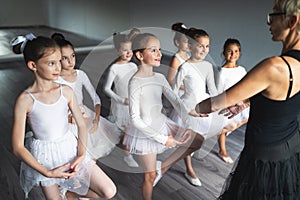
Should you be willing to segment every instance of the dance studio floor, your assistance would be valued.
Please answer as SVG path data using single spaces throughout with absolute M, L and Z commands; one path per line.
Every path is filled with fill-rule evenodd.
M 0 161 L 0 200 L 15 200 L 24 199 L 19 183 L 18 177 L 19 169 L 19 162 L 11 153 L 10 138 L 13 115 L 13 110 L 14 102 L 19 93 L 25 89 L 33 80 L 33 76 L 24 64 L 23 59 L 13 59 L 13 55 L 10 59 L 5 59 L 8 55 L 12 55 L 8 42 L 16 35 L 32 32 L 38 35 L 42 35 L 49 36 L 53 33 L 59 31 L 48 27 L 25 27 L 20 28 L 0 28 L 0 97 L 0 109 L 1 113 L 0 118 L 0 148 L 1 152 Z M 192 160 L 196 172 L 202 182 L 202 187 L 195 187 L 189 184 L 184 177 L 185 166 L 183 161 L 179 161 L 170 169 L 153 190 L 153 200 L 212 200 L 217 198 L 220 193 L 223 184 L 233 165 L 224 163 L 217 155 L 218 150 L 216 136 L 207 141 L 202 149 L 196 152 Z M 143 178 L 140 168 L 136 169 L 127 167 L 123 160 L 123 152 L 117 146 L 111 154 L 98 160 L 98 165 L 110 176 L 117 186 L 118 193 L 112 200 L 141 200 L 141 186 Z M 243 126 L 227 137 L 227 150 L 235 161 L 243 146 L 245 126 Z M 67 39 L 71 41 L 77 49 L 84 48 L 90 46 L 97 45 L 99 41 L 92 40 L 76 34 L 67 32 L 63 32 Z M 77 53 L 78 62 L 86 64 L 83 70 L 87 71 L 89 76 L 99 76 L 88 69 L 89 65 L 86 61 L 87 57 L 91 58 L 89 52 Z M 44 199 L 40 190 L 36 188 L 30 195 L 30 199 Z M 99 66 L 99 70 L 105 71 L 108 61 L 101 60 L 96 62 Z M 113 53 L 105 51 L 105 57 L 113 58 Z M 168 155 L 167 151 L 165 154 L 159 155 L 159 159 L 163 159 Z M 96 87 L 98 79 L 94 78 Z M 99 58 L 98 56 L 92 58 L 94 59 Z

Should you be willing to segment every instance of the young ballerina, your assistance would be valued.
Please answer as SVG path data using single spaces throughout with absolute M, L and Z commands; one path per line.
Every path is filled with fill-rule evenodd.
M 177 48 L 177 52 L 172 56 L 167 76 L 167 80 L 172 87 L 174 84 L 174 80 L 178 71 L 180 66 L 189 58 L 189 54 L 188 39 L 186 35 L 185 34 L 187 30 L 187 29 L 186 25 L 180 22 L 178 23 L 173 24 L 171 28 L 174 33 L 173 43 Z M 171 104 L 164 98 L 163 97 L 163 102 L 165 113 L 169 116 L 170 116 L 173 110 L 173 108 Z M 180 97 L 183 93 L 183 85 L 182 85 L 179 91 L 179 95 Z
M 59 77 L 57 81 L 58 83 L 65 84 L 71 87 L 75 93 L 82 113 L 87 125 L 88 131 L 87 151 L 91 156 L 95 160 L 101 157 L 108 155 L 113 149 L 118 141 L 118 130 L 113 123 L 110 122 L 106 119 L 100 116 L 101 102 L 99 97 L 85 72 L 79 69 L 75 69 L 76 61 L 76 55 L 72 43 L 65 39 L 62 34 L 55 33 L 51 36 L 57 43 L 60 47 L 62 56 L 61 63 L 62 69 Z M 84 102 L 83 89 L 87 91 L 93 101 L 94 107 L 94 111 L 93 111 L 82 103 Z M 74 120 L 72 116 L 69 117 L 71 123 L 71 127 L 73 131 L 77 132 L 77 127 Z
M 173 86 L 175 81 L 174 80 L 178 71 L 182 64 L 186 62 L 189 58 L 190 56 L 189 51 L 188 38 L 186 34 L 188 30 L 185 24 L 181 23 L 176 23 L 172 25 L 172 30 L 176 32 L 175 33 L 174 38 L 173 37 L 174 44 L 178 49 L 178 50 L 173 57 L 172 57 L 168 74 L 167 79 L 170 85 Z M 202 185 L 193 168 L 191 155 L 186 156 L 184 160 L 186 167 L 186 171 L 185 176 L 190 183 L 195 186 L 200 186 Z M 164 105 L 165 109 L 169 111 L 166 113 L 170 113 L 170 117 L 172 118 L 172 115 L 173 107 L 167 103 L 167 109 L 166 106 L 166 102 Z M 184 92 L 184 85 L 181 85 L 178 91 L 178 96 L 182 96 Z
M 123 133 L 120 142 L 122 146 L 124 134 L 126 134 L 126 129 L 129 123 L 129 112 L 128 103 L 129 105 L 128 96 L 128 84 L 129 80 L 132 76 L 137 70 L 136 64 L 131 61 L 133 55 L 131 47 L 132 45 L 131 39 L 140 33 L 140 30 L 133 28 L 128 35 L 126 34 L 114 33 L 113 38 L 114 46 L 117 51 L 118 57 L 115 63 L 110 67 L 106 83 L 104 89 L 106 93 L 111 99 L 111 117 L 112 119 Z M 129 167 L 139 167 L 138 163 L 135 161 L 133 157 L 126 148 L 127 147 L 122 147 L 125 152 L 124 160 Z M 114 84 L 114 89 L 111 88 Z
M 237 64 L 241 54 L 241 46 L 240 42 L 236 39 L 229 38 L 225 41 L 223 49 L 223 55 L 225 59 L 225 62 L 220 71 L 220 79 L 225 91 L 226 90 L 235 84 L 239 81 L 245 76 L 247 72 L 246 72 L 245 68 Z M 221 132 L 218 139 L 219 151 L 218 155 L 224 162 L 232 164 L 233 162 L 232 158 L 228 154 L 226 148 L 226 138 L 230 133 L 243 125 L 247 123 L 249 115 L 249 107 L 249 103 L 242 102 L 239 104 L 243 104 L 248 108 L 243 110 L 242 112 L 237 115 L 233 117 L 229 124 L 224 127 Z
M 177 125 L 162 113 L 162 102 L 161 97 L 163 93 L 166 96 L 177 110 L 183 115 L 183 121 L 188 125 L 188 114 L 179 97 L 172 90 L 163 74 L 153 72 L 153 67 L 159 67 L 162 55 L 160 48 L 160 42 L 155 35 L 148 33 L 142 33 L 135 37 L 133 41 L 133 53 L 140 62 L 139 69 L 130 80 L 129 85 L 129 107 L 131 122 L 128 131 L 124 138 L 124 144 L 129 147 L 131 152 L 139 155 L 144 171 L 144 179 L 142 189 L 142 195 L 144 200 L 151 200 L 154 182 L 156 175 L 156 164 L 157 154 L 163 152 L 167 147 L 171 148 L 181 144 L 184 144 L 188 137 L 185 138 L 180 136 L 178 132 L 184 132 Z M 193 133 L 188 128 L 185 132 L 187 135 Z M 174 136 L 177 132 L 178 136 Z
M 40 36 L 31 40 L 25 40 L 23 52 L 26 65 L 34 74 L 35 78 L 33 84 L 20 94 L 16 101 L 14 112 L 14 118 L 12 134 L 12 146 L 14 154 L 21 160 L 20 179 L 26 197 L 34 186 L 40 186 L 44 194 L 47 199 L 63 199 L 64 192 L 69 191 L 67 194 L 74 194 L 71 196 L 84 196 L 94 198 L 103 197 L 109 199 L 115 195 L 116 191 L 116 187 L 109 177 L 86 155 L 86 141 L 87 139 L 86 126 L 73 91 L 70 87 L 53 82 L 58 78 L 61 68 L 61 53 L 59 47 L 54 40 Z M 78 135 L 74 135 L 68 128 L 68 111 L 70 110 L 76 121 L 78 128 Z M 28 119 L 33 133 L 32 137 L 27 138 L 24 146 L 25 134 L 25 124 Z
M 189 53 L 188 39 L 186 35 L 187 30 L 188 30 L 185 24 L 183 23 L 176 23 L 172 25 L 172 30 L 176 32 L 175 33 L 173 40 L 174 44 L 177 48 L 177 52 L 175 54 L 172 58 L 170 63 L 170 67 L 168 73 L 167 79 L 170 85 L 173 86 L 175 81 L 174 81 L 179 68 L 183 63 L 187 61 L 190 56 Z
M 173 90 L 177 94 L 181 86 L 184 82 L 184 94 L 180 97 L 184 103 L 188 110 L 193 110 L 198 102 L 210 96 L 216 95 L 218 92 L 214 79 L 214 73 L 212 64 L 204 60 L 209 51 L 210 38 L 206 31 L 202 30 L 203 29 L 190 28 L 187 32 L 191 57 L 179 68 Z M 179 160 L 197 150 L 201 147 L 203 140 L 218 134 L 224 126 L 225 118 L 217 113 L 215 113 L 204 117 L 190 117 L 190 124 L 193 131 L 197 133 L 191 141 L 191 145 L 185 147 L 179 148 L 174 152 L 165 160 L 162 163 L 161 168 L 157 167 L 157 173 L 162 175 L 165 174 L 170 167 Z M 178 124 L 181 125 L 182 121 L 178 112 L 174 111 L 171 118 Z M 208 89 L 209 95 L 207 92 Z

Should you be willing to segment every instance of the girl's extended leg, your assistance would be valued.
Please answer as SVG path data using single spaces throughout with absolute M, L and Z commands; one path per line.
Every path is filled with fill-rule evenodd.
M 201 148 L 202 144 L 203 144 L 204 138 L 203 136 L 195 132 L 193 132 L 192 131 L 190 140 L 185 144 L 184 145 L 177 148 L 167 159 L 163 161 L 162 166 L 162 174 L 163 174 L 174 164 L 178 161 L 184 158 L 188 155 L 189 155 L 193 152 Z
M 156 158 L 157 158 L 156 154 L 149 154 L 145 155 L 141 155 L 140 158 L 144 171 L 144 179 L 142 189 L 143 200 L 151 200 L 152 198 L 153 184 L 156 177 Z
M 227 133 L 231 132 L 237 128 L 237 123 L 233 121 L 234 122 L 232 122 L 223 128 L 220 135 L 219 136 L 218 140 L 219 150 L 219 155 L 221 158 L 224 157 L 229 157 L 226 150 L 226 139 Z
M 93 172 L 92 170 L 90 185 L 90 189 L 87 194 L 86 197 L 91 198 L 101 198 L 110 199 L 115 196 L 117 189 L 116 191 L 116 187 L 112 180 L 102 171 L 102 169 L 95 164 L 93 167 Z
M 228 125 L 223 128 L 220 135 L 219 136 L 218 140 L 219 150 L 218 156 L 225 162 L 228 163 L 233 163 L 233 161 L 229 155 L 228 154 L 226 148 L 226 138 L 229 133 L 237 129 L 243 125 L 247 123 L 247 118 L 240 123 L 238 123 L 234 121 Z
M 185 164 L 186 166 L 186 170 L 187 174 L 193 178 L 197 178 L 197 176 L 193 168 L 192 164 L 192 160 L 191 155 L 187 155 L 184 159 Z

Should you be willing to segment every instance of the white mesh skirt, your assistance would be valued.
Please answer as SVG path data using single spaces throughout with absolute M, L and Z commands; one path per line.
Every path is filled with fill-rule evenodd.
M 151 154 L 158 154 L 164 152 L 167 148 L 166 146 L 145 135 L 144 133 L 136 128 L 132 125 L 130 125 L 124 137 L 124 139 L 123 144 L 127 146 L 129 149 L 131 153 L 140 155 Z M 181 130 L 181 128 L 174 122 L 170 119 L 166 117 L 165 119 L 165 123 L 160 128 L 157 134 L 161 134 L 166 136 L 171 135 L 175 136 L 175 135 L 179 136 L 178 135 Z
M 121 132 L 119 128 L 113 123 L 109 121 L 103 117 L 100 117 L 97 130 L 95 132 L 91 133 L 89 130 L 92 128 L 94 116 L 95 116 L 95 112 L 94 112 L 86 106 L 81 106 L 81 110 L 85 111 L 83 115 L 87 123 L 88 133 L 87 150 L 90 155 L 93 159 L 97 159 L 107 155 L 112 151 L 117 143 L 119 143 L 120 139 Z M 70 126 L 72 130 L 76 135 L 77 133 L 77 128 L 76 124 L 70 124 Z
M 50 186 L 56 184 L 60 186 L 62 190 L 66 191 L 67 190 L 74 192 L 80 195 L 85 195 L 89 189 L 90 181 L 90 176 L 92 171 L 93 165 L 96 163 L 87 155 L 85 159 L 79 167 L 79 170 L 76 175 L 70 179 L 58 178 L 49 178 L 44 176 L 37 171 L 33 169 L 23 162 L 21 163 L 20 178 L 21 185 L 25 193 L 26 199 L 28 196 L 28 194 L 33 187 L 41 185 L 44 186 Z M 26 147 L 37 161 L 48 169 L 53 169 L 60 166 L 73 161 L 76 157 L 77 153 L 77 139 L 74 134 L 69 130 L 65 135 L 55 141 L 41 140 L 30 137 L 26 139 Z
M 223 115 L 218 113 L 220 112 L 219 111 L 215 111 L 217 112 L 210 113 L 208 117 L 197 117 L 189 116 L 189 121 L 191 129 L 201 135 L 206 139 L 210 138 L 219 134 L 223 127 L 224 127 L 230 123 L 234 119 L 229 119 Z M 183 123 L 180 117 L 174 109 L 170 117 L 174 122 L 180 126 L 182 126 Z
M 116 102 L 113 100 L 112 99 L 111 106 L 111 114 L 110 112 L 109 120 L 115 123 L 118 127 L 120 129 L 124 131 L 125 128 L 129 125 L 130 119 L 129 113 L 129 109 L 128 105 L 123 104 Z

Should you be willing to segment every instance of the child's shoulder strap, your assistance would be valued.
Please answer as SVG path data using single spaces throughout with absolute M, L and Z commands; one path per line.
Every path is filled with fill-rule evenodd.
M 32 93 L 27 90 L 25 90 L 25 93 L 29 94 L 31 98 L 35 101 L 36 100 Z

